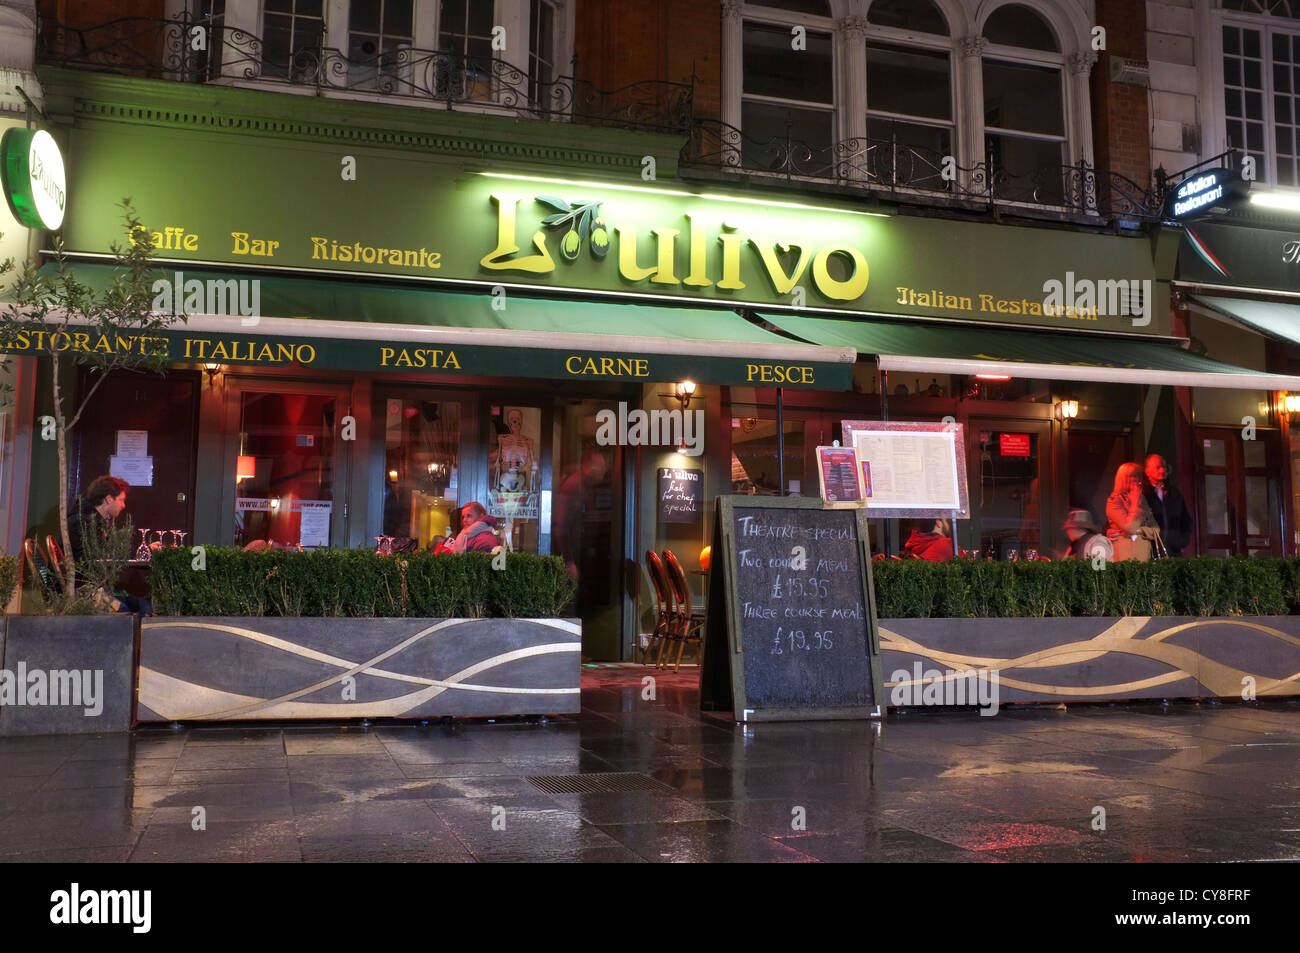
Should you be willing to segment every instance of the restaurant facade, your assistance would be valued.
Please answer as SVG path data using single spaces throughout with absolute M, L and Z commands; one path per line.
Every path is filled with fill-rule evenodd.
M 1278 501 L 1292 497 L 1284 391 L 1300 389 L 1300 379 L 1213 336 L 1199 354 L 1188 349 L 1187 315 L 1169 305 L 1180 231 L 1090 205 L 1052 216 L 1038 202 L 1008 202 L 1006 217 L 905 189 L 832 188 L 816 177 L 732 174 L 726 148 L 715 155 L 674 131 L 528 118 L 46 67 L 44 113 L 67 162 L 67 212 L 61 235 L 75 274 L 101 289 L 112 280 L 111 244 L 125 240 L 119 203 L 127 196 L 154 238 L 159 310 L 178 316 L 167 332 L 147 339 L 74 334 L 69 349 L 141 348 L 169 357 L 165 376 L 120 375 L 105 383 L 73 435 L 73 493 L 105 471 L 127 476 L 135 527 L 182 533 L 187 544 L 371 548 L 384 536 L 411 538 L 420 549 L 457 530 L 460 505 L 483 502 L 510 550 L 560 555 L 577 578 L 584 653 L 595 660 L 629 659 L 654 621 L 641 553 L 669 548 L 693 571 L 710 536 L 714 500 L 723 493 L 816 496 L 815 448 L 840 440 L 842 420 L 952 420 L 963 425 L 971 514 L 956 524 L 959 546 L 997 559 L 1059 554 L 1066 512 L 1082 506 L 1101 519 L 1117 465 L 1161 452 L 1196 511 L 1195 553 L 1295 553 L 1294 526 Z M 48 366 L 27 355 L 43 343 L 30 336 L 11 345 L 19 385 L 5 451 L 12 476 L 8 549 L 57 525 L 57 465 L 51 444 L 32 438 L 48 405 Z M 1265 459 L 1241 457 L 1242 492 L 1268 495 L 1270 521 L 1231 537 L 1217 532 L 1216 458 L 1196 448 L 1254 407 Z M 872 549 L 897 555 L 907 526 L 874 520 Z

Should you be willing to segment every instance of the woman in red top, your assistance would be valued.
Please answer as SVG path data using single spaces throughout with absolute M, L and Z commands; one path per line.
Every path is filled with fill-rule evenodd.
M 949 520 L 944 517 L 931 521 L 925 520 L 914 522 L 911 534 L 904 545 L 904 552 L 906 556 L 933 561 L 943 561 L 953 558 L 954 551 Z

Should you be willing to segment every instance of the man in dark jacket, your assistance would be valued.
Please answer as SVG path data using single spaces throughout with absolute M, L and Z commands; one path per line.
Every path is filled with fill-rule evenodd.
M 103 539 L 106 535 L 109 527 L 125 509 L 127 495 L 130 485 L 122 479 L 108 475 L 95 478 L 81 499 L 75 512 L 69 513 L 69 541 L 74 569 L 86 559 L 84 532 L 96 533 Z M 152 615 L 152 606 L 149 600 L 118 592 L 110 600 L 114 611 Z
M 1181 557 L 1191 538 L 1191 517 L 1180 491 L 1168 478 L 1170 470 L 1166 460 L 1158 454 L 1150 454 L 1145 461 L 1143 494 L 1151 511 L 1159 526 L 1164 545 L 1170 556 Z

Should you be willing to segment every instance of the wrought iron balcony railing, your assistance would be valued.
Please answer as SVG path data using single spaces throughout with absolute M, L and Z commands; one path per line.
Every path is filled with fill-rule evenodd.
M 716 120 L 696 119 L 681 155 L 682 167 L 730 169 L 792 181 L 828 181 L 850 189 L 897 198 L 992 206 L 1035 206 L 1066 214 L 1158 220 L 1164 202 L 1160 190 L 1146 189 L 1119 173 L 1096 169 L 1083 160 L 1075 165 L 1049 165 L 1017 173 L 990 163 L 962 166 L 938 150 L 908 144 L 898 137 L 849 139 L 830 145 L 815 145 L 786 135 L 764 138 L 749 137 L 737 128 Z
M 407 46 L 359 56 L 317 44 L 290 49 L 224 23 L 222 17 L 198 18 L 184 12 L 171 19 L 126 16 L 88 28 L 70 28 L 49 17 L 40 21 L 37 58 L 42 64 L 193 83 L 271 83 L 314 88 L 323 94 L 350 93 L 455 108 L 469 108 L 521 117 L 571 121 L 685 135 L 692 119 L 693 84 L 648 80 L 606 91 L 570 75 L 543 80 L 504 60 Z

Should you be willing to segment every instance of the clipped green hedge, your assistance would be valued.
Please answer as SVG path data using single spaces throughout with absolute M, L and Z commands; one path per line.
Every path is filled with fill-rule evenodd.
M 504 571 L 491 569 L 492 554 L 478 552 L 452 556 L 423 553 L 381 557 L 369 550 L 280 551 L 248 552 L 236 548 L 205 547 L 205 569 L 193 570 L 190 548 L 162 549 L 152 555 L 152 592 L 155 614 L 162 616 L 220 616 L 385 617 L 450 618 L 510 617 L 542 618 L 563 616 L 575 589 L 561 558 L 509 553 Z
M 1054 562 L 1006 562 L 964 559 L 937 563 L 917 560 L 885 560 L 872 565 L 880 618 L 980 617 L 1121 616 L 1125 615 L 1236 616 L 1300 614 L 1300 558 L 1219 558 L 1197 557 L 1144 563 L 1128 561 L 1108 564 L 1104 570 L 1094 570 L 1090 562 L 1074 560 Z
M 20 557 L 0 554 L 0 614 L 3 614 L 4 608 L 10 601 L 18 584 L 20 576 Z

